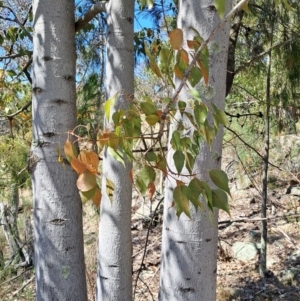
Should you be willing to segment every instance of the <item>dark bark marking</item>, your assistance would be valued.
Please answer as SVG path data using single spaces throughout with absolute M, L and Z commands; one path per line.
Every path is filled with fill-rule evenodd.
M 180 244 L 185 244 L 187 242 L 183 241 L 175 241 Z
M 64 223 L 68 220 L 64 219 L 57 218 L 57 219 L 50 220 L 49 223 L 54 224 L 52 225 L 57 225 L 62 226 L 60 225 L 66 224 Z
M 179 288 L 180 291 L 184 293 L 193 292 L 195 291 L 195 289 L 191 287 L 185 288 L 181 288 L 183 287 Z
M 55 136 L 55 133 L 51 132 L 45 132 L 47 133 L 43 133 L 43 136 L 47 137 L 51 137 Z
M 53 58 L 49 56 L 45 56 L 40 58 L 42 59 L 40 60 L 48 61 L 53 60 Z
M 65 103 L 68 103 L 64 100 L 60 99 L 56 99 L 54 100 L 53 101 L 53 102 L 59 105 L 61 105 Z
M 38 94 L 42 92 L 42 88 L 38 87 L 34 87 L 32 90 L 34 94 Z
M 211 241 L 211 239 L 205 239 L 206 243 L 207 242 Z
M 100 278 L 104 280 L 107 280 L 108 278 L 100 275 Z
M 119 266 L 117 265 L 108 265 L 108 267 L 118 268 L 117 267 Z
M 127 21 L 131 24 L 133 23 L 133 19 L 130 17 L 126 19 L 128 20 Z

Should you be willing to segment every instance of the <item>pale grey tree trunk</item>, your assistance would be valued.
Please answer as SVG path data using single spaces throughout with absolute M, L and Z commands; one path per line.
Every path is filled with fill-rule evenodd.
M 33 138 L 31 151 L 28 162 L 28 169 L 31 174 L 34 200 L 34 229 L 35 251 L 36 295 L 38 301 L 50 300 L 65 301 L 78 300 L 82 301 L 87 300 L 83 245 L 82 214 L 82 206 L 76 185 L 77 175 L 65 161 L 64 166 L 58 162 L 58 145 L 62 149 L 67 136 L 67 131 L 73 129 L 76 125 L 75 63 L 76 59 L 75 47 L 74 2 L 69 0 L 33 0 L 34 23 L 33 46 L 33 96 L 32 101 L 33 123 Z
M 162 253 L 159 297 L 160 301 L 174 300 L 179 301 L 213 301 L 216 297 L 217 246 L 217 209 L 213 217 L 213 223 L 209 219 L 207 211 L 202 213 L 198 209 L 198 213 L 192 210 L 192 220 L 182 214 L 178 220 L 174 208 L 170 208 L 173 200 L 173 190 L 176 185 L 175 180 L 168 176 L 166 182 L 163 224 Z M 214 103 L 219 109 L 224 109 L 225 103 L 227 57 L 229 37 L 229 24 L 226 24 L 209 44 L 210 62 L 209 89 L 201 82 L 197 88 L 203 101 L 210 107 L 210 103 Z M 213 6 L 214 0 L 179 0 L 178 28 L 182 28 L 185 39 L 193 40 L 195 33 L 190 27 L 196 28 L 202 37 L 206 40 L 220 20 Z M 196 161 L 194 169 L 200 179 L 209 181 L 208 170 L 220 168 L 221 162 L 223 132 L 221 128 L 210 149 L 204 142 Z M 191 97 L 185 89 L 180 95 L 179 99 L 187 101 Z M 169 166 L 176 170 L 172 159 L 173 153 L 169 151 L 168 156 Z M 170 137 L 177 125 L 173 122 L 170 131 Z M 227 11 L 231 8 L 231 0 L 226 1 Z
M 119 161 L 114 160 L 105 149 L 103 159 L 103 183 L 101 209 L 100 214 L 99 237 L 98 271 L 97 282 L 97 301 L 128 301 L 132 299 L 132 286 L 131 233 L 131 208 L 132 186 L 130 176 L 131 164 L 122 165 Z M 133 82 L 134 72 L 133 39 L 133 24 L 134 4 L 134 0 L 113 0 L 108 3 L 107 10 L 108 14 L 106 72 L 106 96 L 108 100 L 118 92 L 118 97 L 112 112 L 119 108 L 126 108 L 132 96 L 134 86 Z M 106 192 L 106 177 L 114 183 L 113 201 L 111 202 Z

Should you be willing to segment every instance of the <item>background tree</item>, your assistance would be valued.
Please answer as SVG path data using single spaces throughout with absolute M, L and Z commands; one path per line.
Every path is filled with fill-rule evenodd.
M 36 287 L 36 300 L 87 300 L 83 246 L 82 215 L 82 206 L 76 186 L 76 175 L 66 163 L 63 169 L 59 161 L 58 145 L 66 139 L 68 130 L 75 128 L 76 122 L 75 62 L 76 58 L 75 48 L 74 5 L 73 1 L 50 1 L 38 0 L 33 2 L 33 24 L 34 28 L 33 47 L 33 75 L 32 88 L 33 92 L 32 105 L 33 129 L 33 140 L 27 168 L 31 174 L 34 200 L 34 224 Z

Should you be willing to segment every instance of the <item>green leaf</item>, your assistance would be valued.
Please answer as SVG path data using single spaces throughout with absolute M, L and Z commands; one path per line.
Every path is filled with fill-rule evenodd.
M 225 14 L 226 4 L 226 0 L 215 0 L 214 3 L 214 4 L 221 19 L 223 18 Z
M 219 124 L 222 124 L 226 126 L 228 124 L 227 117 L 224 111 L 222 110 L 217 109 L 215 113 L 213 114 L 214 120 L 214 122 L 217 129 L 219 126 Z
M 193 89 L 189 91 L 190 93 L 193 97 L 194 98 L 200 102 L 201 102 L 201 100 L 200 95 L 198 91 L 194 89 Z
M 194 87 L 198 84 L 202 77 L 202 74 L 199 68 L 195 66 L 191 69 L 191 70 L 189 78 L 189 81 L 192 87 Z
M 115 125 L 119 125 L 120 123 L 121 118 L 124 116 L 124 112 L 123 110 L 119 110 L 115 112 L 114 112 L 112 116 L 112 119 Z
M 206 106 L 205 105 L 197 104 L 196 104 L 194 108 L 194 116 L 195 120 L 199 126 L 204 123 L 207 117 L 208 110 Z
M 148 152 L 147 152 L 146 156 L 146 160 L 148 160 L 150 162 L 155 162 L 156 160 L 156 154 L 152 151 Z
M 107 178 L 106 179 L 106 192 L 111 202 L 113 202 L 114 187 L 114 183 L 112 181 Z
M 209 173 L 209 175 L 213 183 L 219 188 L 226 192 L 230 195 L 230 190 L 228 184 L 228 178 L 226 173 L 222 170 L 210 170 Z
M 174 189 L 173 194 L 173 196 L 176 208 L 176 215 L 179 217 L 183 211 L 189 218 L 191 218 L 190 213 L 189 199 L 190 197 L 190 188 L 184 185 L 179 185 Z
M 144 182 L 147 187 L 149 183 L 155 181 L 156 175 L 154 168 L 153 168 L 149 166 L 145 166 L 140 172 L 140 175 Z
M 194 192 L 193 193 L 192 195 L 194 199 L 199 197 L 200 194 L 202 194 L 205 198 L 208 206 L 211 207 L 212 205 L 212 194 L 211 190 L 209 186 L 206 182 L 202 181 L 195 177 L 189 184 L 190 190 Z
M 151 10 L 152 9 L 154 5 L 154 1 L 152 0 L 147 0 L 148 11 L 149 10 Z
M 228 213 L 230 216 L 230 210 L 228 202 L 227 194 L 222 190 L 218 189 L 214 190 L 212 190 L 212 203 L 213 207 L 221 209 Z
M 251 14 L 251 12 L 248 6 L 249 2 L 250 1 L 246 1 L 241 7 L 241 9 L 247 13 L 247 14 Z M 276 5 L 275 3 L 275 7 L 276 9 Z
M 191 154 L 192 153 L 186 152 L 185 153 L 185 161 L 186 167 L 191 175 L 191 173 L 192 173 L 196 157 Z
M 178 174 L 180 174 L 183 168 L 185 160 L 184 153 L 183 155 L 182 151 L 177 150 L 177 152 L 176 150 L 173 156 L 173 158 Z
M 198 187 L 197 182 L 198 181 L 200 181 L 196 178 L 194 178 L 189 184 L 188 186 L 190 190 L 190 197 L 189 199 L 194 206 L 197 212 L 199 206 L 202 211 L 204 209 L 203 205 L 200 201 L 199 198 L 201 193 L 201 189 Z
M 108 121 L 110 121 L 111 112 L 111 108 L 113 108 L 114 107 L 118 92 L 117 94 L 116 92 L 116 94 L 105 102 L 104 107 L 105 116 Z
M 142 195 L 146 195 L 145 194 L 147 190 L 147 187 L 143 180 L 144 179 L 140 176 L 138 176 L 135 183 L 136 187 Z
M 95 193 L 98 187 L 96 184 L 91 190 L 87 191 L 83 192 L 85 191 L 79 191 L 80 196 L 83 203 L 85 203 L 90 200 L 91 200 Z
M 109 155 L 113 158 L 118 161 L 125 167 L 125 160 L 124 156 L 126 156 L 121 152 L 123 151 L 117 150 L 112 149 L 114 148 L 108 147 L 107 151 Z
M 141 109 L 146 116 L 147 116 L 151 115 L 156 114 L 157 110 L 155 106 L 151 103 L 147 102 L 142 102 L 140 103 Z
M 0 35 L 0 45 L 2 45 L 4 41 L 4 39 L 2 35 Z
M 156 167 L 161 170 L 164 174 L 166 177 L 167 173 L 167 165 L 165 157 L 160 154 L 158 154 L 156 160 L 156 165 L 157 163 Z
M 151 115 L 146 116 L 146 120 L 147 122 L 150 126 L 154 126 L 158 121 L 159 123 L 160 118 L 156 115 L 153 114 Z
M 186 106 L 186 102 L 182 101 L 178 101 L 178 107 L 181 113 L 183 113 L 185 110 Z
M 180 133 L 178 131 L 174 131 L 172 135 L 171 143 L 173 148 L 176 150 L 181 150 L 182 146 L 181 148 L 181 140 Z

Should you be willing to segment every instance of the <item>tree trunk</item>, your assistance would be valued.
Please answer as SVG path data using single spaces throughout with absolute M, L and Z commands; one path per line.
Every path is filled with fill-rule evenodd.
M 34 25 L 33 50 L 33 97 L 32 101 L 33 123 L 33 139 L 31 151 L 28 162 L 28 169 L 31 174 L 34 200 L 34 236 L 35 246 L 36 300 L 56 300 L 60 301 L 71 300 L 87 300 L 83 244 L 82 215 L 82 206 L 76 185 L 77 176 L 64 159 L 64 166 L 58 162 L 58 148 L 62 146 L 67 137 L 66 132 L 76 127 L 76 109 L 75 66 L 76 58 L 75 47 L 74 2 L 66 0 L 33 0 Z
M 195 213 L 191 207 L 192 220 L 183 214 L 178 219 L 173 208 L 170 208 L 173 200 L 173 190 L 176 185 L 175 180 L 168 176 L 166 181 L 163 226 L 161 270 L 159 298 L 160 301 L 174 300 L 197 301 L 201 300 L 212 301 L 216 298 L 217 243 L 217 209 L 212 217 L 213 223 L 209 219 L 209 211 Z M 220 109 L 224 109 L 225 103 L 227 58 L 229 39 L 229 24 L 227 23 L 217 34 L 209 44 L 210 58 L 209 94 L 202 81 L 197 88 L 203 100 L 209 107 L 212 102 Z M 213 8 L 214 0 L 179 0 L 178 28 L 183 30 L 185 40 L 193 40 L 194 32 L 190 27 L 195 28 L 205 40 L 221 20 Z M 221 165 L 221 160 L 223 132 L 221 128 L 210 149 L 204 142 L 196 161 L 194 169 L 200 179 L 209 181 L 208 170 L 213 169 L 219 169 Z M 186 101 L 190 98 L 190 94 L 185 89 L 180 95 L 179 99 Z M 173 158 L 173 151 L 168 151 L 168 165 L 174 167 Z M 170 130 L 170 138 L 177 124 L 173 123 Z M 226 6 L 228 12 L 231 6 L 231 1 L 227 1 Z M 176 85 L 181 82 L 177 78 Z
M 130 177 L 131 164 L 124 165 L 112 158 L 109 154 L 105 148 L 103 158 L 103 184 L 101 208 L 100 215 L 98 267 L 97 288 L 97 301 L 128 301 L 132 299 L 132 262 L 131 255 L 132 251 L 131 246 L 131 210 L 132 184 Z M 113 108 L 111 108 L 111 114 L 117 109 L 126 108 L 132 96 L 134 86 L 133 82 L 134 72 L 133 35 L 133 24 L 134 4 L 134 0 L 115 0 L 109 2 L 107 11 L 108 15 L 106 73 L 106 97 L 108 99 L 118 93 L 117 99 Z M 113 201 L 111 202 L 106 192 L 106 178 L 114 183 Z

